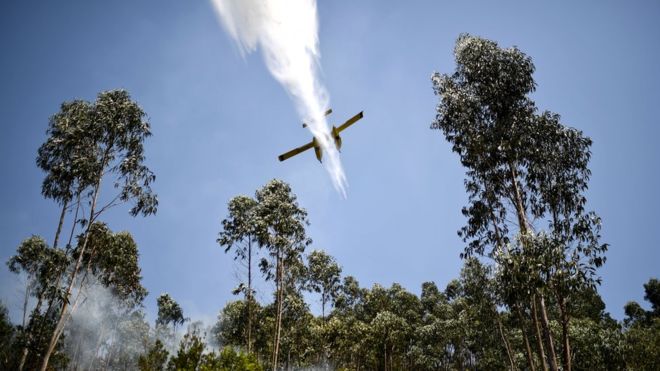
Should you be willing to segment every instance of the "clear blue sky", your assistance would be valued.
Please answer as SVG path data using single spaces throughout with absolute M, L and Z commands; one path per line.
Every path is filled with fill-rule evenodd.
M 433 71 L 450 72 L 455 68 L 452 54 L 455 38 L 463 31 L 495 40 L 502 46 L 516 45 L 535 60 L 538 89 L 534 96 L 539 107 L 561 113 L 564 123 L 582 130 L 594 140 L 589 205 L 604 218 L 603 241 L 611 244 L 600 290 L 610 312 L 618 319 L 627 300 L 643 301 L 643 283 L 660 273 L 658 213 L 660 200 L 658 104 L 660 100 L 660 4 L 655 1 L 528 2 L 498 1 L 319 1 L 321 63 L 333 110 L 332 124 L 363 110 L 366 118 L 346 132 L 342 157 L 349 183 L 348 199 L 343 200 L 333 189 L 328 176 L 310 152 L 280 164 L 276 155 L 309 139 L 286 93 L 267 72 L 258 53 L 244 59 L 219 24 L 209 1 L 95 1 L 35 2 L 8 0 L 0 4 L 0 170 L 3 178 L 0 196 L 0 260 L 6 261 L 21 240 L 35 233 L 52 240 L 59 214 L 55 203 L 40 196 L 41 173 L 35 165 L 36 148 L 44 141 L 48 117 L 58 110 L 60 102 L 77 98 L 92 100 L 99 91 L 125 87 L 149 115 L 154 135 L 146 144 L 147 163 L 156 174 L 160 206 L 157 216 L 130 218 L 126 208 L 114 210 L 104 218 L 113 230 L 130 230 L 139 244 L 144 284 L 151 293 L 145 304 L 153 316 L 156 296 L 167 291 L 181 304 L 188 317 L 212 319 L 231 296 L 230 291 L 236 284 L 233 261 L 215 242 L 229 198 L 239 194 L 250 194 L 274 177 L 288 181 L 309 213 L 314 247 L 325 249 L 364 286 L 397 282 L 417 294 L 423 281 L 434 280 L 441 288 L 458 275 L 463 244 L 455 233 L 465 223 L 459 209 L 466 203 L 462 167 L 439 132 L 429 130 L 437 102 L 429 79 Z M 19 281 L 0 266 L 0 297 L 16 314 L 20 300 Z

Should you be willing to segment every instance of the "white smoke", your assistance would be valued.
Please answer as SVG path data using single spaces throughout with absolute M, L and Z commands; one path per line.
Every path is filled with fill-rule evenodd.
M 73 313 L 65 329 L 64 344 L 64 351 L 69 358 L 67 370 L 90 369 L 136 369 L 138 357 L 148 351 L 148 347 L 153 341 L 150 336 L 150 328 L 140 307 L 129 306 L 113 294 L 112 290 L 103 285 L 94 277 L 89 276 L 81 294 L 79 305 Z M 78 290 L 75 290 L 71 298 L 77 298 Z
M 283 85 L 294 101 L 299 115 L 307 123 L 310 130 L 320 143 L 324 152 L 325 165 L 335 187 L 345 198 L 347 181 L 337 150 L 330 139 L 328 127 L 324 113 L 328 106 L 328 94 L 317 75 L 319 64 L 318 20 L 316 0 L 211 0 L 226 30 L 238 44 L 242 54 L 250 53 L 260 48 L 267 66 L 272 75 Z

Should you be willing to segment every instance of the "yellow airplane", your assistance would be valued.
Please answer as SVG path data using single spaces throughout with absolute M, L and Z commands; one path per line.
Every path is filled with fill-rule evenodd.
M 278 157 L 279 161 L 283 161 L 307 150 L 314 147 L 316 158 L 322 163 L 323 152 L 319 142 L 315 136 L 311 142 L 283 154 Z M 342 144 L 342 140 L 339 133 L 347 128 L 362 118 L 363 118 L 363 113 L 362 111 L 348 120 L 338 128 L 334 126 L 332 128 L 331 134 L 337 150 L 340 150 Z M 325 113 L 326 116 L 332 113 L 332 109 L 328 109 Z M 303 123 L 303 127 L 307 127 L 307 124 Z

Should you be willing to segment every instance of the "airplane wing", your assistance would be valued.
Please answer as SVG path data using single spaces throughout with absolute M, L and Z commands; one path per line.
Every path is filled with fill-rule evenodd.
M 287 159 L 305 151 L 311 148 L 314 146 L 313 141 L 294 149 L 281 155 L 278 157 L 279 161 L 283 161 Z
M 345 123 L 338 127 L 337 132 L 340 132 L 347 128 L 362 118 L 363 118 L 363 113 L 361 110 L 361 112 L 351 118 L 345 122 Z

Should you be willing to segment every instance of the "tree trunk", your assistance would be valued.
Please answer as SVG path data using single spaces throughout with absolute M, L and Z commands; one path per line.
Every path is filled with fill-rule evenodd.
M 252 340 L 251 342 L 252 319 L 252 280 L 251 269 L 252 265 L 251 264 L 252 258 L 251 237 L 248 241 L 248 278 L 247 311 L 248 318 L 247 341 L 247 353 L 251 355 L 251 346 Z
M 570 318 L 566 306 L 566 298 L 557 291 L 556 291 L 560 312 L 562 328 L 562 332 L 563 350 L 562 354 L 563 360 L 563 366 L 565 371 L 571 371 L 572 369 L 571 352 L 569 336 L 569 324 Z
M 519 320 L 519 325 L 523 339 L 525 344 L 526 352 L 527 359 L 530 366 L 530 370 L 535 371 L 536 369 L 534 360 L 531 348 L 527 334 L 525 330 L 525 323 L 524 318 L 522 312 L 519 307 L 516 307 L 517 312 Z
M 513 199 L 519 223 L 519 227 L 521 234 L 525 235 L 529 231 L 526 213 L 523 203 L 522 199 L 522 195 L 518 184 L 517 177 L 517 173 L 514 166 L 512 162 L 510 162 L 509 167 L 511 175 L 511 180 L 514 192 L 514 199 Z
M 282 260 L 281 253 L 278 248 L 277 256 L 276 271 L 276 287 L 277 291 L 276 296 L 277 303 L 276 308 L 277 313 L 276 318 L 276 325 L 275 344 L 273 358 L 273 370 L 276 371 L 277 367 L 279 347 L 281 331 L 282 314 L 283 304 L 283 271 L 284 269 Z
M 18 371 L 22 371 L 28 356 L 29 350 L 28 346 L 32 340 L 32 335 L 31 330 L 27 336 L 26 344 L 23 348 L 21 354 L 21 358 L 19 362 L 19 366 Z M 37 302 L 33 313 L 40 314 L 40 309 L 43 302 L 43 297 L 44 293 L 42 290 L 39 294 Z M 24 327 L 25 329 L 25 324 Z
M 499 332 L 502 340 L 505 346 L 505 349 L 510 363 L 511 371 L 516 370 L 514 359 L 513 360 L 512 354 L 509 343 L 504 333 L 502 323 L 500 318 L 499 313 L 495 312 L 496 319 L 498 326 Z
M 534 327 L 537 343 L 539 354 L 539 358 L 540 356 L 542 362 L 544 371 L 546 371 L 549 369 L 546 355 L 542 339 L 543 339 L 539 323 L 537 312 L 536 299 L 535 294 L 532 298 L 532 306 L 531 308 L 533 316 Z
M 539 302 L 541 311 L 541 322 L 548 349 L 548 356 L 551 370 L 556 371 L 558 370 L 556 354 L 554 348 L 553 339 L 550 330 L 549 322 L 546 308 L 544 298 L 542 295 L 538 298 Z
M 514 202 L 517 211 L 521 234 L 526 235 L 529 231 L 529 226 L 527 220 L 526 212 L 522 200 L 522 195 L 518 183 L 516 170 L 512 162 L 510 162 L 509 166 L 514 193 Z M 544 330 L 544 336 L 549 353 L 548 355 L 549 365 L 552 371 L 556 371 L 557 369 L 556 356 L 553 345 L 552 334 L 550 333 L 548 317 L 543 297 L 541 295 L 540 300 L 540 307 L 543 330 Z M 538 320 L 535 309 L 533 309 L 535 322 L 537 327 L 537 335 L 538 333 Z M 535 297 L 531 300 L 535 301 Z
M 55 249 L 58 247 L 59 237 L 61 233 L 66 212 L 66 207 L 67 209 L 69 200 L 65 200 L 63 204 L 62 209 L 60 216 L 58 225 L 54 239 L 53 245 L 53 249 Z
M 63 226 L 63 222 L 66 214 L 66 209 L 68 205 L 68 200 L 65 200 L 63 204 L 56 231 L 52 248 L 56 249 L 58 246 L 59 237 Z M 26 329 L 26 318 L 27 308 L 29 293 L 29 284 L 26 288 L 26 294 L 23 309 L 23 328 Z M 29 351 L 27 345 L 21 350 L 21 358 L 19 364 L 19 371 L 22 371 Z M 39 313 L 40 304 L 42 299 L 43 293 L 41 293 L 39 298 L 37 307 L 36 311 Z M 28 334 L 28 342 L 31 341 L 31 334 Z
M 71 274 L 70 281 L 65 294 L 64 300 L 57 324 L 47 347 L 40 370 L 42 371 L 46 371 L 50 357 L 55 348 L 56 345 L 64 326 L 64 318 L 69 304 L 69 300 L 78 272 L 80 268 L 86 247 L 89 240 L 89 232 L 94 220 L 94 214 L 97 200 L 101 183 L 100 178 L 100 177 L 95 187 L 89 217 L 88 223 L 83 244 L 80 250 L 76 264 Z
M 70 233 L 67 244 L 64 252 L 68 255 L 69 251 L 75 231 L 75 228 L 77 224 L 77 219 L 80 208 L 80 192 L 78 192 L 77 197 L 76 209 L 73 220 Z M 55 287 L 59 288 L 62 277 L 66 274 L 66 269 L 63 271 L 58 273 L 56 282 Z M 48 306 L 45 313 L 50 313 L 53 305 L 54 300 L 50 299 L 48 302 Z

